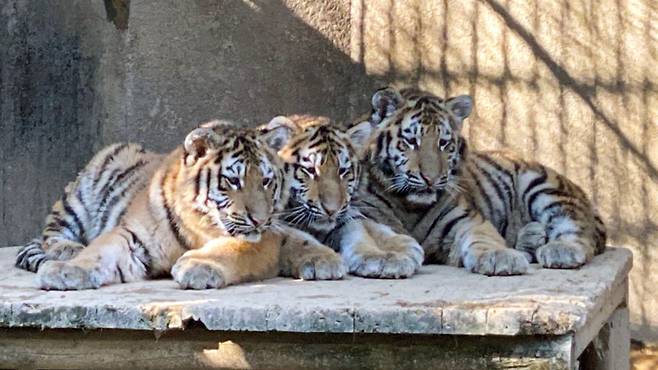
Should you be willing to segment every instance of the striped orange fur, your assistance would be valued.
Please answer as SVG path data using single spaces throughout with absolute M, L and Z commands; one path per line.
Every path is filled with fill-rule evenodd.
M 546 268 L 574 268 L 582 265 L 605 248 L 605 227 L 585 194 L 577 185 L 546 166 L 519 158 L 506 152 L 470 152 L 461 131 L 464 120 L 472 111 L 472 100 L 468 95 L 442 99 L 430 93 L 412 89 L 400 90 L 386 88 L 375 93 L 372 99 L 372 113 L 364 120 L 356 123 L 350 128 L 369 138 L 364 142 L 365 168 L 358 195 L 360 211 L 371 219 L 388 225 L 398 232 L 410 234 L 423 246 L 427 261 L 464 266 L 471 271 L 489 275 L 512 275 L 526 272 L 529 262 L 537 261 Z
M 288 133 L 284 130 L 273 130 L 266 133 L 236 127 L 226 122 L 213 121 L 193 130 L 186 138 L 183 146 L 166 155 L 152 154 L 133 144 L 115 144 L 99 152 L 66 190 L 64 196 L 54 205 L 41 238 L 25 246 L 17 255 L 17 266 L 38 272 L 39 285 L 45 289 L 85 289 L 169 274 L 184 288 L 216 288 L 249 280 L 269 278 L 279 274 L 310 279 L 333 279 L 342 277 L 343 269 L 339 256 L 307 234 L 278 224 L 274 216 L 285 204 L 288 194 L 283 187 L 284 174 L 276 149 L 287 141 Z
M 421 266 L 423 259 L 422 247 L 408 235 L 397 233 L 387 226 L 365 218 L 353 205 L 354 196 L 359 185 L 361 170 L 358 151 L 353 144 L 358 142 L 359 138 L 344 130 L 327 118 L 307 115 L 297 115 L 288 117 L 276 117 L 266 126 L 270 129 L 282 126 L 291 128 L 295 133 L 289 141 L 279 152 L 285 164 L 286 178 L 285 188 L 291 192 L 282 218 L 292 226 L 310 233 L 322 242 L 340 252 L 349 272 L 355 275 L 374 278 L 404 278 L 413 275 Z M 386 248 L 386 252 L 382 252 L 380 247 Z

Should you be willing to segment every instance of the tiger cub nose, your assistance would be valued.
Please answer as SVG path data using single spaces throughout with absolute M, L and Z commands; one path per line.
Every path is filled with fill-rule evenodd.
M 264 223 L 267 220 L 256 217 L 255 217 L 251 215 L 248 215 L 248 217 L 250 221 L 253 225 L 255 227 L 257 227 Z
M 324 204 L 323 202 L 322 207 L 327 216 L 332 217 L 337 213 L 340 208 L 338 205 L 339 204 Z

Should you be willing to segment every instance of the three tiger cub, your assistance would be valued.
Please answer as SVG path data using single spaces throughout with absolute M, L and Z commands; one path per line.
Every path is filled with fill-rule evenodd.
M 525 161 L 503 152 L 469 152 L 467 144 L 461 133 L 464 119 L 472 112 L 472 99 L 468 96 L 458 96 L 444 100 L 430 93 L 411 89 L 398 91 L 390 87 L 376 92 L 372 98 L 372 110 L 367 119 L 353 125 L 350 130 L 368 138 L 365 145 L 364 170 L 356 206 L 367 218 L 387 225 L 397 232 L 410 234 L 422 244 L 427 261 L 466 267 L 470 271 L 487 275 L 512 275 L 525 273 L 530 262 L 537 261 L 546 268 L 577 268 L 604 250 L 606 238 L 605 227 L 582 190 L 572 182 L 549 168 L 534 162 Z
M 424 262 L 448 263 L 485 275 L 513 275 L 526 273 L 529 263 L 536 261 L 546 268 L 574 268 L 582 265 L 605 248 L 605 227 L 581 188 L 549 168 L 502 152 L 471 152 L 460 131 L 472 108 L 472 99 L 465 95 L 444 100 L 422 90 L 385 88 L 373 94 L 371 114 L 345 129 L 318 116 L 279 116 L 256 130 L 240 129 L 226 122 L 213 121 L 189 133 L 183 146 L 167 156 L 151 153 L 134 144 L 116 144 L 99 152 L 66 190 L 47 218 L 42 237 L 20 249 L 16 265 L 37 273 L 43 289 L 86 289 L 114 283 L 140 280 L 170 273 L 182 288 L 205 289 L 281 275 L 313 279 L 340 279 L 346 271 L 357 276 L 377 278 L 402 278 L 412 276 Z
M 24 247 L 17 257 L 17 266 L 36 271 L 40 288 L 62 290 L 97 288 L 103 285 L 141 280 L 170 273 L 181 287 L 194 289 L 217 288 L 246 281 L 264 279 L 280 275 L 314 279 L 340 279 L 345 272 L 340 256 L 305 233 L 278 223 L 273 216 L 286 204 L 288 193 L 284 187 L 284 174 L 276 151 L 288 138 L 288 130 L 271 130 L 266 133 L 238 128 L 228 123 L 215 121 L 194 130 L 186 138 L 183 146 L 164 156 L 147 152 L 137 145 L 127 144 L 113 145 L 98 153 L 87 166 L 66 189 L 64 197 L 54 205 L 41 240 Z

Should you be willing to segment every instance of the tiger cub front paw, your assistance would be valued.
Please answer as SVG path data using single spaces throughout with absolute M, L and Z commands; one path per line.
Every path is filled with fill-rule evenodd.
M 179 285 L 183 289 L 193 289 L 197 290 L 206 289 L 216 289 L 224 287 L 226 284 L 223 274 L 214 266 L 204 261 L 186 258 L 186 259 L 180 258 L 172 268 L 171 273 L 172 277 Z
M 304 280 L 335 280 L 343 278 L 346 272 L 346 269 L 340 256 L 328 247 L 315 251 L 304 256 L 300 260 L 296 276 Z
M 350 273 L 359 276 L 369 278 L 398 279 L 411 277 L 418 271 L 422 264 L 424 257 L 424 253 L 422 248 L 412 237 L 404 235 L 397 235 L 386 240 L 381 247 L 372 246 L 357 245 L 352 255 L 346 258 Z
M 536 254 L 537 261 L 545 268 L 561 268 L 568 269 L 580 267 L 591 259 L 591 255 L 588 255 L 585 248 L 580 244 L 567 241 L 554 240 L 544 245 L 537 249 Z
M 499 276 L 518 275 L 526 273 L 529 267 L 528 261 L 524 253 L 518 251 L 510 248 L 492 248 L 483 250 L 469 251 L 464 258 L 463 263 L 465 268 L 472 272 L 490 276 Z
M 73 265 L 64 261 L 46 261 L 40 268 L 37 273 L 37 280 L 41 289 L 48 290 L 70 290 L 95 289 L 101 286 L 99 273 L 96 271 L 89 271 L 81 267 Z

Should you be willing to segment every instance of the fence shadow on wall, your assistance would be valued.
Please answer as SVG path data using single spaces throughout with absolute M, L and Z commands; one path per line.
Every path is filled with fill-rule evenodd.
M 652 247 L 658 242 L 658 170 L 656 150 L 658 127 L 655 119 L 658 90 L 656 76 L 652 72 L 658 60 L 656 49 L 656 7 L 650 2 L 591 1 L 525 2 L 486 0 L 465 2 L 381 1 L 354 0 L 353 11 L 357 44 L 353 58 L 365 65 L 369 73 L 379 78 L 404 84 L 418 84 L 440 95 L 453 95 L 467 92 L 475 97 L 476 110 L 464 130 L 477 149 L 509 148 L 553 167 L 573 179 L 585 189 L 601 210 L 614 242 L 632 245 L 636 253 L 635 278 L 631 288 L 636 298 L 651 296 Z M 641 314 L 650 336 L 658 337 L 658 328 L 651 328 L 644 310 Z

